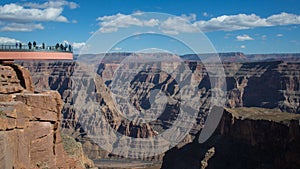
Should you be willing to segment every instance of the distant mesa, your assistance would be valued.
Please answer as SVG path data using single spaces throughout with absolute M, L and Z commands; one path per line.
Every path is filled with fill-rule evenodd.
M 16 43 L 15 45 L 0 44 L 0 62 L 6 61 L 23 60 L 73 60 L 73 53 L 72 46 L 70 45 L 65 44 L 65 45 L 60 44 L 59 46 L 58 42 L 55 46 L 45 46 L 44 42 L 41 46 L 37 46 L 35 42 L 32 45 L 31 42 L 27 44 L 29 45 L 24 45 L 20 43 Z
M 259 54 L 247 54 L 240 52 L 228 52 L 226 53 L 209 53 L 191 54 L 177 55 L 184 61 L 193 61 L 197 62 L 198 61 L 215 62 L 217 63 L 221 61 L 223 63 L 237 63 L 260 62 L 272 62 L 276 61 L 295 62 L 300 62 L 300 53 L 281 53 Z M 119 63 L 121 62 L 127 57 L 135 55 L 137 53 L 125 52 L 116 52 L 112 53 L 89 54 L 79 54 L 81 55 L 75 54 L 74 56 L 74 60 L 83 60 L 90 63 L 95 63 L 100 58 L 103 63 Z M 169 56 L 175 56 L 169 53 L 155 53 L 155 55 L 160 56 L 160 55 Z M 144 57 L 145 56 L 153 57 L 151 53 L 143 53 Z M 211 58 L 215 59 L 219 58 L 219 60 L 212 60 Z M 214 57 L 217 55 L 218 57 Z

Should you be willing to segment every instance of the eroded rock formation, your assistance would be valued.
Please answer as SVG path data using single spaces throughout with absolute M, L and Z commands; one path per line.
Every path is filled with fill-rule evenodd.
M 295 114 L 291 114 L 277 110 L 261 108 L 235 108 L 231 109 L 227 108 L 224 113 L 221 121 L 213 136 L 208 141 L 203 144 L 200 144 L 196 141 L 188 144 L 180 148 L 174 148 L 167 152 L 163 161 L 162 169 L 197 169 L 206 167 L 206 169 L 239 169 L 243 168 L 248 169 L 280 169 L 284 168 L 289 169 L 297 169 L 300 165 L 299 161 L 300 155 L 300 124 L 299 126 L 300 115 Z M 214 147 L 214 152 L 212 152 L 211 147 Z M 211 157 L 207 161 L 207 157 Z
M 84 168 L 87 166 L 93 166 L 93 162 L 88 160 L 83 154 L 81 146 L 76 149 L 81 152 L 73 156 L 68 155 L 65 151 L 63 144 L 65 140 L 62 140 L 60 131 L 61 121 L 61 112 L 63 105 L 60 95 L 57 91 L 49 91 L 35 94 L 29 71 L 19 66 L 11 64 L 6 65 L 0 65 L 0 149 L 0 168 L 14 168 L 18 169 L 23 168 Z
M 217 146 L 210 144 L 203 149 L 198 144 L 195 149 L 194 145 L 197 141 L 197 135 L 203 126 L 206 114 L 210 105 L 209 102 L 204 102 L 210 98 L 210 78 L 207 72 L 206 66 L 224 66 L 226 78 L 227 86 L 226 107 L 230 108 L 249 107 L 258 107 L 270 109 L 278 109 L 286 114 L 291 113 L 300 114 L 300 99 L 299 86 L 300 76 L 299 71 L 300 63 L 277 61 L 269 62 L 225 63 L 222 65 L 204 65 L 195 61 L 191 61 L 186 64 L 191 68 L 192 74 L 189 83 L 197 85 L 201 92 L 201 97 L 204 101 L 199 104 L 201 104 L 195 124 L 189 134 L 176 148 L 168 151 L 165 160 L 170 154 L 173 154 L 170 159 L 176 162 L 177 156 L 181 157 L 185 156 L 184 160 L 200 168 L 200 163 L 208 149 L 214 146 L 216 151 L 214 156 L 209 160 L 207 168 L 211 167 L 210 162 L 219 157 L 218 151 L 231 152 L 227 147 L 232 147 L 232 151 L 245 148 L 245 152 L 237 151 L 233 159 L 239 160 L 239 154 L 246 153 L 246 157 L 254 156 L 262 150 L 253 153 L 251 148 L 257 149 L 257 145 L 251 145 L 251 139 L 255 143 L 261 135 L 257 134 L 256 139 L 247 133 L 256 130 L 273 133 L 277 130 L 289 133 L 289 129 L 277 121 L 268 123 L 273 119 L 263 121 L 258 119 L 244 120 L 238 118 L 234 121 L 241 121 L 238 126 L 234 127 L 230 131 L 241 131 L 235 135 L 226 135 L 224 142 L 217 142 Z M 169 122 L 177 118 L 177 113 L 173 111 L 176 106 L 166 110 L 166 114 L 162 115 L 159 120 L 149 126 L 136 125 L 121 118 L 112 102 L 111 93 L 111 85 L 116 68 L 118 68 L 118 63 L 106 63 L 100 64 L 97 71 L 93 70 L 77 70 L 77 62 L 45 62 L 33 63 L 27 62 L 22 64 L 29 69 L 33 75 L 33 81 L 38 90 L 51 89 L 59 91 L 65 104 L 62 111 L 64 119 L 63 126 L 65 130 L 83 143 L 84 149 L 92 159 L 111 157 L 111 155 L 103 150 L 84 134 L 79 122 L 81 112 L 76 112 L 74 105 L 76 100 L 80 107 L 85 107 L 89 108 L 89 100 L 81 99 L 82 93 L 74 95 L 72 92 L 73 87 L 71 77 L 75 73 L 81 77 L 88 77 L 91 71 L 97 72 L 97 77 L 98 81 L 96 83 L 90 79 L 84 79 L 80 85 L 75 85 L 76 89 L 92 93 L 99 103 L 102 112 L 105 117 L 110 123 L 111 127 L 124 135 L 136 138 L 150 137 L 163 131 L 171 125 Z M 138 88 L 135 92 L 137 100 L 133 100 L 133 104 L 138 108 L 142 108 L 142 100 L 147 101 L 145 91 L 141 91 L 141 88 L 148 90 L 151 85 L 161 84 L 158 89 L 172 93 L 176 92 L 176 83 L 166 75 L 162 74 L 157 75 L 140 73 L 140 76 L 133 80 L 131 85 Z M 245 129 L 245 134 L 239 129 L 240 125 L 250 124 L 249 120 L 253 124 L 253 128 Z M 86 120 L 87 124 L 93 126 L 98 122 L 94 119 Z M 161 160 L 163 155 L 150 159 Z M 224 125 L 228 127 L 232 127 L 231 123 L 226 122 Z M 242 143 L 243 138 L 250 142 L 250 143 Z M 184 154 L 179 150 L 177 155 L 177 149 L 182 150 L 188 154 Z M 236 168 L 241 167 L 242 164 L 237 163 Z M 285 147 L 286 142 L 278 145 Z M 87 90 L 89 86 L 94 86 L 91 90 Z M 273 132 L 272 126 L 278 126 Z M 266 141 L 258 144 L 270 144 Z M 95 132 L 106 132 L 97 130 L 95 126 Z M 171 169 L 173 165 L 167 163 Z M 228 167 L 224 163 L 223 168 Z M 185 165 L 177 165 L 179 168 Z M 280 136 L 279 140 L 284 138 Z M 281 151 L 287 151 L 285 148 Z M 231 157 L 227 153 L 226 156 Z M 275 166 L 283 166 L 279 164 Z M 263 158 L 266 161 L 270 160 Z M 271 142 L 274 140 L 267 140 Z

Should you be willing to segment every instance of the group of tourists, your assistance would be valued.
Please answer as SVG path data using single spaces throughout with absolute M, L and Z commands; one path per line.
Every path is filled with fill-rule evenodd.
M 72 50 L 72 46 L 69 44 L 65 43 L 65 45 L 57 43 L 55 46 L 47 46 L 46 48 L 44 41 L 41 46 L 37 46 L 36 40 L 35 42 L 34 40 L 31 44 L 30 40 L 27 45 L 28 45 L 28 49 L 31 50 L 33 49 L 52 50 L 69 51 L 71 52 Z M 22 43 L 18 43 L 17 41 L 16 45 L 16 49 L 21 49 L 23 48 Z
M 38 47 L 36 42 L 34 40 L 33 43 L 29 42 L 28 43 L 28 49 L 37 49 Z M 16 45 L 16 49 L 19 49 L 17 48 L 22 49 L 23 45 L 22 47 L 22 43 L 18 43 L 18 42 L 14 45 Z M 44 49 L 45 49 L 45 45 L 43 42 L 41 47 L 39 48 Z
M 57 43 L 55 46 L 56 51 L 57 50 L 68 51 L 72 51 L 72 46 L 69 44 L 65 43 L 65 45 Z
M 37 45 L 35 41 L 32 42 L 34 43 L 28 42 L 28 49 L 36 49 L 39 48 L 35 45 Z M 46 44 L 42 43 L 42 47 L 40 48 L 45 49 L 45 45 Z

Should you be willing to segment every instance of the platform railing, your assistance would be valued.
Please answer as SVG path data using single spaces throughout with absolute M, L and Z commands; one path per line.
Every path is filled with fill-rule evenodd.
M 62 49 L 59 45 L 59 47 L 53 46 L 38 46 L 32 47 L 34 46 L 29 47 L 28 45 L 23 45 L 22 43 L 21 47 L 18 43 L 18 45 L 14 45 L 0 44 L 0 51 L 11 51 L 15 52 L 19 51 L 26 52 L 26 51 L 31 52 L 37 51 L 38 52 L 44 51 L 45 52 L 67 52 L 71 53 L 74 51 L 68 46 L 63 46 Z

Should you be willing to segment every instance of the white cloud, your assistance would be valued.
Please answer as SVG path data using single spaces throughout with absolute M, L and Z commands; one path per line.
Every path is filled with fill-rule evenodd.
M 268 22 L 275 26 L 276 25 L 287 25 L 296 24 L 300 24 L 300 17 L 299 15 L 291 14 L 283 12 L 282 13 L 273 15 L 269 17 L 266 19 L 267 21 Z
M 285 35 L 281 34 L 278 34 L 275 36 L 279 37 L 283 37 Z
M 166 20 L 161 22 L 160 26 L 162 30 L 164 33 L 173 34 L 186 33 L 190 33 L 199 32 L 199 29 L 195 26 L 189 23 L 186 19 L 179 17 L 170 17 Z
M 300 17 L 299 15 L 291 14 L 283 12 L 284 13 L 272 15 L 266 18 L 261 18 L 261 17 L 254 14 L 246 15 L 248 14 L 226 15 L 221 16 L 214 18 L 209 19 L 211 20 L 206 21 L 202 20 L 194 22 L 194 24 L 198 26 L 201 30 L 206 32 L 213 31 L 229 31 L 238 30 L 249 29 L 259 27 L 279 26 L 284 25 L 300 24 Z
M 0 44 L 14 44 L 21 41 L 18 40 L 13 38 L 5 37 L 0 37 Z
M 118 28 L 114 27 L 102 27 L 98 30 L 100 30 L 100 32 L 104 33 L 108 33 L 117 32 L 118 30 Z
M 279 14 L 275 14 L 265 18 L 263 18 L 255 14 L 246 14 L 228 15 L 224 15 L 212 18 L 208 20 L 196 20 L 196 14 L 185 15 L 170 17 L 164 20 L 154 19 L 154 18 L 147 20 L 139 19 L 138 16 L 142 16 L 143 12 L 139 11 L 131 15 L 127 15 L 119 13 L 114 15 L 98 17 L 97 20 L 99 21 L 100 31 L 103 33 L 116 32 L 120 28 L 126 28 L 132 26 L 139 26 L 152 27 L 157 26 L 162 32 L 170 34 L 191 33 L 198 32 L 198 28 L 204 32 L 221 31 L 229 31 L 251 29 L 259 27 L 266 27 L 286 25 L 291 25 L 300 24 L 300 15 L 292 14 L 287 13 L 283 12 Z M 212 16 L 205 12 L 204 11 L 203 16 L 209 17 Z
M 189 14 L 191 15 L 184 15 L 186 14 L 181 15 L 181 18 L 185 19 L 189 21 L 191 21 L 191 22 L 196 20 L 197 15 L 193 13 Z
M 266 40 L 267 39 L 267 35 L 262 35 L 261 38 L 262 40 Z
M 213 15 L 206 12 L 203 12 L 202 15 L 204 17 L 212 17 Z
M 72 46 L 74 50 L 78 50 L 85 46 L 87 44 L 84 42 L 74 42 L 73 41 Z
M 170 17 L 163 21 L 156 19 L 152 18 L 147 20 L 140 19 L 136 16 L 140 16 L 143 12 L 137 12 L 131 15 L 127 15 L 119 13 L 115 15 L 106 16 L 100 17 L 97 18 L 97 21 L 101 21 L 99 23 L 100 28 L 100 32 L 105 33 L 109 33 L 118 31 L 119 28 L 126 28 L 132 26 L 146 27 L 150 27 L 159 26 L 159 27 L 162 31 L 163 32 L 169 34 L 177 34 L 183 32 L 199 32 L 198 28 L 188 22 L 196 19 L 196 15 L 194 14 L 187 15 L 183 15 L 180 17 Z
M 67 2 L 67 6 L 68 5 L 70 9 L 75 9 L 79 7 L 79 5 L 77 3 L 73 2 Z
M 203 12 L 203 16 L 206 17 L 210 16 L 209 15 L 207 12 Z
M 243 49 L 247 47 L 245 45 L 241 45 L 241 46 L 239 47 Z
M 64 16 L 62 14 L 64 6 L 68 6 L 71 10 L 79 7 L 75 2 L 61 1 L 55 1 L 51 0 L 41 4 L 37 3 L 13 3 L 7 4 L 0 6 L 0 16 L 1 24 L 0 31 L 30 31 L 40 29 L 44 29 L 44 28 L 41 22 L 69 22 L 69 20 Z M 28 27 L 32 25 L 32 28 Z M 16 26 L 15 28 L 12 26 Z
M 134 14 L 131 15 L 136 16 L 142 16 L 140 15 L 144 14 L 144 12 L 139 10 L 136 11 L 132 13 Z
M 42 21 L 49 21 L 64 22 L 68 22 L 67 18 L 61 15 L 63 8 L 56 8 L 50 7 L 45 9 L 41 9 L 31 8 L 29 9 L 19 5 L 15 4 L 11 3 L 13 4 L 7 4 L 3 6 L 0 6 L 0 19 L 2 20 L 14 22 L 23 22 Z
M 158 25 L 159 21 L 160 20 L 155 19 L 143 20 L 141 20 L 133 16 L 137 16 L 140 15 L 140 11 L 139 13 L 134 13 L 134 15 L 127 15 L 119 13 L 115 15 L 99 17 L 98 16 L 97 21 L 100 21 L 99 26 L 101 27 L 100 30 L 102 33 L 106 33 L 115 32 L 120 28 L 126 28 L 132 26 L 141 26 L 152 27 Z
M 248 29 L 256 27 L 267 26 L 271 26 L 271 24 L 267 23 L 265 19 L 263 19 L 258 16 L 254 14 L 249 15 L 243 14 L 239 14 L 237 15 L 225 15 L 210 19 L 211 20 L 206 21 L 200 20 L 202 21 L 196 21 L 194 24 L 198 26 L 201 30 L 206 32 L 213 31 L 218 31 L 223 30 L 228 31 L 237 30 Z
M 143 21 L 144 26 L 153 27 L 158 25 L 159 24 L 159 20 L 155 19 L 151 19 L 147 21 Z
M 79 7 L 79 5 L 77 3 L 73 2 L 63 1 L 65 0 L 61 1 L 56 1 L 50 0 L 50 1 L 40 4 L 36 3 L 28 2 L 30 3 L 26 3 L 22 6 L 26 7 L 37 8 L 43 9 L 46 8 L 60 8 L 64 6 L 68 6 L 71 9 L 75 9 Z
M 254 40 L 253 38 L 246 34 L 242 35 L 235 36 L 237 37 L 235 38 L 239 41 L 243 41 Z
M 64 40 L 62 44 L 68 44 L 66 45 L 70 44 L 70 42 L 66 40 Z
M 24 23 L 10 23 L 6 25 L 1 28 L 0 31 L 15 32 L 29 32 L 35 30 L 42 30 L 45 28 L 42 25 L 42 24 L 25 23 Z

